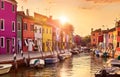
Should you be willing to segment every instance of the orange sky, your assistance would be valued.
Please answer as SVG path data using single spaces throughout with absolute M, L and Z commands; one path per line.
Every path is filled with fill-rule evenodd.
M 116 17 L 118 21 L 120 18 L 120 0 L 17 0 L 18 4 L 18 10 L 22 10 L 21 6 L 22 7 L 23 5 L 23 10 L 27 9 L 27 7 L 30 11 L 31 15 L 32 15 L 34 11 L 47 16 L 52 15 L 54 19 L 58 19 L 59 17 L 63 15 L 67 17 L 69 21 L 68 22 L 73 25 L 75 29 L 74 33 L 83 36 L 85 36 L 90 34 L 91 28 L 97 29 L 98 28 L 103 28 L 102 25 L 105 25 L 104 29 L 107 28 L 111 28 L 115 26 L 115 24 Z

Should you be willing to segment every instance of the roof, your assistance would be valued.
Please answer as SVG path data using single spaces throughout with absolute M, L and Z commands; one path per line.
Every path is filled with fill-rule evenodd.
M 25 16 L 25 15 L 24 11 L 17 11 L 17 15 Z
M 17 4 L 17 1 L 15 0 L 8 0 L 10 1 L 16 4 Z
M 114 28 L 112 28 L 107 32 L 112 32 L 116 30 L 115 26 Z
M 100 27 L 99 29 L 97 29 L 91 32 L 101 32 L 102 31 Z

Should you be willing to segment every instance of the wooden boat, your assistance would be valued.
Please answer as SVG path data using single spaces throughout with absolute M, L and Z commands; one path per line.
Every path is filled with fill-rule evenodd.
M 42 59 L 31 59 L 29 64 L 31 68 L 32 67 L 43 68 L 45 64 L 45 61 Z
M 120 77 L 120 68 L 118 67 L 109 67 L 102 69 L 98 71 L 95 73 L 95 77 Z
M 79 54 L 79 48 L 75 47 L 77 48 L 75 48 L 70 52 L 73 54 Z
M 59 62 L 59 59 L 56 57 L 51 57 L 49 58 L 45 58 L 45 64 L 51 64 Z
M 114 59 L 109 59 L 107 62 L 107 64 L 111 64 L 113 66 L 119 66 L 120 68 L 120 60 Z
M 12 66 L 12 64 L 0 64 L 0 74 L 4 74 L 9 72 Z
M 62 53 L 58 55 L 58 58 L 62 61 L 66 59 L 68 57 L 64 54 L 66 53 Z

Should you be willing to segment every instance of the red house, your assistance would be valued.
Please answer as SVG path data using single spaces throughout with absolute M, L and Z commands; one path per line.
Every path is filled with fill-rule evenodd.
M 29 44 L 30 42 L 34 43 L 34 18 L 32 16 L 26 15 L 23 17 L 23 33 L 22 38 L 23 42 L 22 40 L 23 48 L 24 53 L 25 52 L 30 50 L 28 50 L 29 48 Z M 32 51 L 33 51 L 33 46 L 29 49 Z

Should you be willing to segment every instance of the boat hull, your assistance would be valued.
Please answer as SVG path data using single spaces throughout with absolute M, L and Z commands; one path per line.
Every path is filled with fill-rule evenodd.
M 43 68 L 45 64 L 45 61 L 42 59 L 34 59 L 30 60 L 30 65 L 29 63 L 30 67 L 32 67 Z
M 9 72 L 12 66 L 12 64 L 0 64 L 0 74 L 4 74 Z

